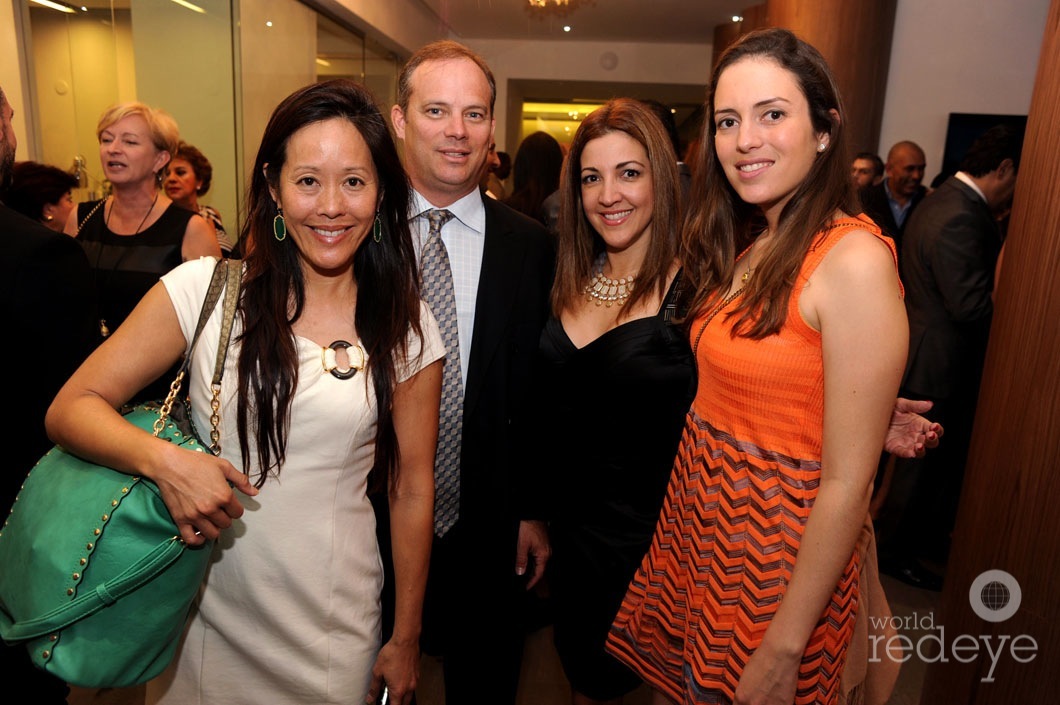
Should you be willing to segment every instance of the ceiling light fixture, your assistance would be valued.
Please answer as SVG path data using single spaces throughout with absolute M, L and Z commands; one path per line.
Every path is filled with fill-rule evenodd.
M 176 4 L 198 13 L 205 14 L 206 12 L 204 9 L 185 0 L 171 0 Z
M 595 5 L 596 0 L 527 0 L 528 4 L 526 7 L 530 13 L 536 16 L 557 16 L 564 17 L 582 7 Z
M 67 6 L 48 0 L 31 0 L 35 3 L 47 8 L 59 11 L 65 13 L 74 14 L 75 10 Z

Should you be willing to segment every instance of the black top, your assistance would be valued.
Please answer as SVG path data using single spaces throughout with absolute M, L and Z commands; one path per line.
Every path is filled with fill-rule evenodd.
M 132 236 L 115 234 L 106 227 L 104 216 L 105 206 L 98 209 L 84 222 L 98 201 L 78 204 L 78 222 L 83 224 L 77 237 L 89 260 L 99 316 L 110 333 L 114 332 L 148 291 L 165 274 L 183 262 L 181 249 L 189 221 L 195 214 L 171 203 L 156 222 Z M 180 364 L 149 387 L 136 399 L 163 398 Z

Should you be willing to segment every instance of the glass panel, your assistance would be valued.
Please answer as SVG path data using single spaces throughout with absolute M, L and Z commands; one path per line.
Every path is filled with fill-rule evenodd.
M 40 161 L 79 173 L 81 186 L 75 193 L 75 200 L 97 199 L 107 191 L 99 161 L 96 126 L 99 115 L 112 103 L 135 98 L 135 81 L 132 63 L 118 60 L 132 55 L 130 14 L 127 8 L 115 8 L 108 2 L 96 2 L 81 11 L 67 14 L 29 2 L 28 15 L 30 20 L 32 73 L 36 98 L 36 114 L 39 120 Z
M 291 92 L 307 83 L 333 76 L 347 76 L 368 86 L 378 98 L 380 109 L 387 115 L 396 95 L 397 58 L 379 44 L 298 0 L 88 0 L 68 7 L 71 13 L 47 8 L 26 0 L 18 0 L 15 11 L 28 19 L 26 42 L 34 105 L 34 159 L 79 173 L 82 187 L 74 191 L 77 202 L 97 198 L 109 192 L 100 165 L 96 127 L 100 115 L 114 103 L 137 100 L 167 111 L 176 119 L 183 139 L 199 148 L 210 161 L 214 171 L 211 189 L 199 201 L 219 209 L 230 235 L 239 233 L 243 192 L 264 126 L 276 105 Z

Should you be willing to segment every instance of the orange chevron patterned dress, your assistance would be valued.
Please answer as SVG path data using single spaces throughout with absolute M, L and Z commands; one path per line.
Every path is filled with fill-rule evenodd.
M 895 250 L 871 222 L 847 217 L 820 233 L 804 261 L 790 300 L 787 320 L 778 334 L 759 341 L 730 335 L 733 321 L 724 315 L 736 306 L 729 302 L 713 320 L 703 314 L 692 323 L 693 338 L 697 336 L 698 391 L 687 418 L 663 508 L 650 548 L 632 582 L 608 638 L 608 651 L 639 673 L 644 680 L 677 703 L 730 703 L 746 663 L 760 643 L 784 594 L 796 560 L 805 523 L 816 499 L 820 476 L 823 423 L 823 368 L 821 335 L 804 322 L 798 310 L 799 295 L 808 278 L 837 241 L 853 229 L 870 230 Z M 840 677 L 859 602 L 857 550 L 853 553 L 808 643 L 799 670 L 796 703 L 837 703 L 840 695 Z

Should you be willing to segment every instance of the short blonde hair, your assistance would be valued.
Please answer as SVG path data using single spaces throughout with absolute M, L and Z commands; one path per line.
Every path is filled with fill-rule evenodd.
M 152 107 L 140 102 L 133 101 L 114 105 L 104 111 L 97 124 L 97 140 L 101 139 L 102 133 L 117 122 L 129 116 L 138 115 L 147 122 L 152 141 L 158 150 L 168 152 L 171 158 L 177 154 L 180 141 L 179 127 L 173 117 L 163 110 Z

